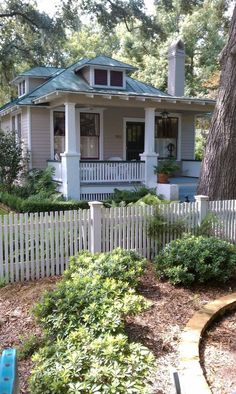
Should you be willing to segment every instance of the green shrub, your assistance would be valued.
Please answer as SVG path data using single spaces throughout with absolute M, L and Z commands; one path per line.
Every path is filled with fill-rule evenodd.
M 136 202 L 141 198 L 147 195 L 147 194 L 151 194 L 155 195 L 156 194 L 154 189 L 149 189 L 145 187 L 140 187 L 133 190 L 124 190 L 114 189 L 114 192 L 111 198 L 104 201 L 104 205 L 109 207 L 110 206 L 118 206 L 123 203 L 125 205 Z
M 137 295 L 129 284 L 137 284 L 137 279 L 142 273 L 146 262 L 133 252 L 117 249 L 111 253 L 92 255 L 86 252 L 71 260 L 70 267 L 65 273 L 54 291 L 46 292 L 40 302 L 34 307 L 34 312 L 43 327 L 48 339 L 48 345 L 42 348 L 34 357 L 35 366 L 30 381 L 31 392 L 49 394 L 62 393 L 146 393 L 150 393 L 149 377 L 154 364 L 154 358 L 146 348 L 136 343 L 129 343 L 124 328 L 124 319 L 126 315 L 140 312 L 149 305 L 142 296 Z
M 160 253 L 155 260 L 157 274 L 159 278 L 167 278 L 171 283 L 188 285 L 194 282 L 203 283 L 212 280 L 219 282 L 226 282 L 229 278 L 233 276 L 236 270 L 236 249 L 234 245 L 220 239 L 213 237 L 205 238 L 207 237 L 199 236 L 199 237 L 187 235 L 180 239 L 170 242 Z
M 81 253 L 76 257 L 72 257 L 70 261 L 69 267 L 64 274 L 64 278 L 68 279 L 71 278 L 72 274 L 77 273 L 82 276 L 84 272 L 87 275 L 94 275 L 95 273 L 99 274 L 103 278 L 111 278 L 124 281 L 128 283 L 132 286 L 136 285 L 140 276 L 143 274 L 144 269 L 146 265 L 146 260 L 137 255 L 134 251 L 128 251 L 118 248 L 109 253 L 101 253 L 96 255 L 86 252 Z
M 18 350 L 17 355 L 18 353 L 18 359 L 20 360 L 28 358 L 28 357 L 33 355 L 40 347 L 43 343 L 43 339 L 40 337 L 34 334 L 30 334 L 28 338 L 24 339 L 21 345 Z
M 22 213 L 31 212 L 50 212 L 71 210 L 86 209 L 90 208 L 87 201 L 77 201 L 73 200 L 65 201 L 57 201 L 59 200 L 54 201 L 49 199 L 39 200 L 36 198 L 24 199 L 12 194 L 6 192 L 0 191 L 0 202 L 6 205 L 11 209 L 18 212 Z
M 139 344 L 128 342 L 127 337 L 121 334 L 114 336 L 106 333 L 103 337 L 95 338 L 83 327 L 82 327 L 70 335 L 67 341 L 58 340 L 55 344 L 44 348 L 33 358 L 36 365 L 31 377 L 30 384 L 30 391 L 35 394 L 53 394 L 58 393 L 63 394 L 72 393 L 76 394 L 83 393 L 111 393 L 118 394 L 151 393 L 151 389 L 149 383 L 149 378 L 154 366 L 154 358 L 148 350 Z

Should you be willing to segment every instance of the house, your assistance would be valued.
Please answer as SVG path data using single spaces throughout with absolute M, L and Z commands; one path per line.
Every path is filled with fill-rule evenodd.
M 169 68 L 168 75 L 168 93 L 162 92 L 156 88 L 132 78 L 133 66 L 105 56 L 98 56 L 92 59 L 83 58 L 66 69 L 51 67 L 36 67 L 20 74 L 12 82 L 18 86 L 18 98 L 0 108 L 1 129 L 5 131 L 16 130 L 30 156 L 29 167 L 34 168 L 44 168 L 49 165 L 55 167 L 55 178 L 59 183 L 64 196 L 79 199 L 100 199 L 113 191 L 115 187 L 122 189 L 132 188 L 136 185 L 144 184 L 149 187 L 156 187 L 156 176 L 153 172 L 153 166 L 157 164 L 157 158 L 175 157 L 181 165 L 183 176 L 197 176 L 199 164 L 194 159 L 195 123 L 196 115 L 212 112 L 215 104 L 214 100 L 184 97 L 184 67 L 185 51 L 183 42 L 179 40 L 169 48 L 168 55 Z

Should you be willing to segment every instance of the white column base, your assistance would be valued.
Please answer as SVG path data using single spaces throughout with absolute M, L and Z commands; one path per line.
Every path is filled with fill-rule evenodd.
M 76 153 L 63 153 L 62 155 L 61 153 L 62 173 L 62 190 L 63 196 L 67 198 L 68 199 L 73 199 L 80 200 L 80 154 Z
M 144 151 L 144 153 L 140 155 L 141 160 L 144 161 L 145 161 L 145 173 L 144 177 L 145 181 L 145 185 L 150 188 L 156 188 L 157 184 L 157 177 L 155 173 L 154 175 L 154 166 L 158 165 L 157 164 L 158 155 L 155 152 L 151 153 L 145 153 Z
M 179 188 L 177 184 L 166 184 L 158 183 L 157 186 L 157 195 L 161 195 L 165 198 L 164 199 L 172 201 L 178 201 L 179 199 Z

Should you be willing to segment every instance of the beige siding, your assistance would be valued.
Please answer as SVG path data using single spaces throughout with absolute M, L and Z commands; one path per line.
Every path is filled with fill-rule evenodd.
M 47 165 L 47 160 L 50 159 L 50 111 L 46 109 L 39 109 L 31 108 L 31 130 L 32 128 L 31 137 L 31 143 L 32 149 L 31 147 L 32 157 L 32 164 L 33 168 L 45 168 Z
M 25 109 L 22 109 L 21 126 L 21 130 L 22 140 L 26 149 L 28 146 L 28 117 L 27 108 L 23 108 Z
M 183 159 L 187 159 L 191 160 L 194 159 L 194 154 L 195 134 L 195 119 L 194 115 L 182 115 L 182 119 L 181 126 L 182 124 L 181 137 L 181 158 Z
M 29 90 L 30 92 L 34 90 L 37 87 L 42 84 L 47 80 L 43 78 L 29 78 Z
M 6 131 L 4 132 L 11 130 L 11 120 L 10 115 L 7 115 L 1 118 L 1 130 Z
M 144 117 L 144 109 L 120 108 L 109 108 L 104 111 L 104 161 L 112 157 L 120 157 L 123 159 L 125 159 L 123 151 L 124 143 L 124 118 L 140 118 L 141 121 Z

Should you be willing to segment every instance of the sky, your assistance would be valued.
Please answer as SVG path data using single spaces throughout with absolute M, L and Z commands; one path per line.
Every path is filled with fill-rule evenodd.
M 59 2 L 59 0 L 37 0 L 38 6 L 41 11 L 45 11 L 47 13 L 52 16 L 55 12 L 55 7 Z M 145 0 L 145 3 L 148 13 L 151 14 L 153 10 L 154 6 L 154 1 L 152 0 Z

